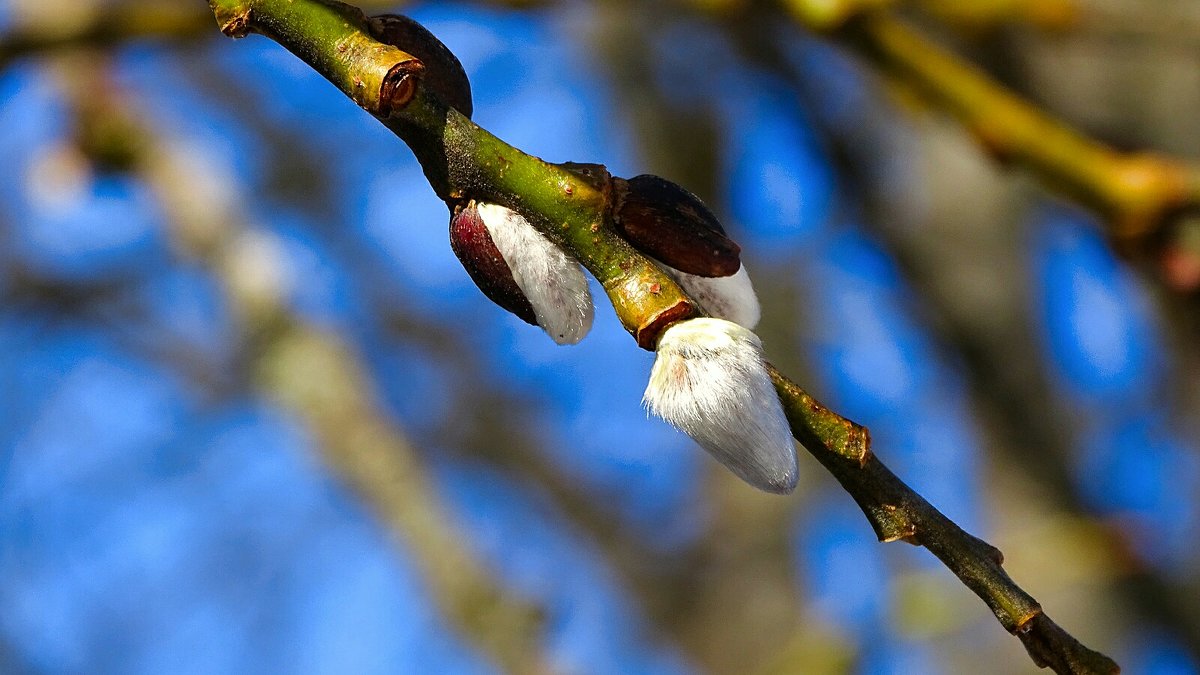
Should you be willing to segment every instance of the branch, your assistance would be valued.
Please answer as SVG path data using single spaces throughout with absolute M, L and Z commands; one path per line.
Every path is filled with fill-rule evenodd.
M 418 157 L 434 190 L 450 207 L 469 199 L 485 200 L 517 210 L 583 263 L 605 288 L 623 325 L 643 348 L 651 349 L 666 325 L 699 314 L 687 297 L 671 279 L 617 235 L 606 222 L 610 199 L 603 177 L 568 166 L 552 165 L 506 144 L 438 100 L 420 80 L 427 71 L 406 52 L 371 41 L 362 14 L 349 6 L 315 0 L 210 0 L 225 34 L 240 36 L 256 31 L 275 39 L 321 73 L 403 139 Z M 859 504 L 881 541 L 905 540 L 926 547 L 987 603 L 1005 628 L 1020 637 L 1036 663 L 1063 673 L 1112 673 L 1119 669 L 1110 659 L 1086 648 L 1046 617 L 1037 602 L 1006 576 L 998 550 L 962 530 L 891 473 L 870 451 L 868 431 L 826 408 L 773 368 L 772 377 L 796 439 L 827 468 Z
M 1118 666 L 1104 655 L 1089 649 L 1056 624 L 1043 611 L 1037 601 L 1014 582 L 1002 568 L 1003 556 L 1000 550 L 966 532 L 899 479 L 871 451 L 867 430 L 840 418 L 776 371 L 772 375 L 797 438 L 859 504 L 881 542 L 904 541 L 927 548 L 990 608 L 1003 626 L 1021 639 L 1036 664 L 1059 673 L 1118 673 Z

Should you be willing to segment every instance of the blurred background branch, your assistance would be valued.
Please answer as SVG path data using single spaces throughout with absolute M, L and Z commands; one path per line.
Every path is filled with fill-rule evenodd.
M 313 433 L 325 461 L 413 553 L 437 603 L 458 629 L 477 643 L 506 672 L 533 674 L 551 670 L 541 647 L 544 625 L 542 612 L 496 582 L 478 560 L 466 536 L 437 496 L 433 479 L 418 452 L 380 408 L 370 378 L 352 347 L 331 331 L 310 324 L 288 307 L 295 273 L 278 239 L 241 220 L 238 203 L 248 197 L 237 192 L 205 191 L 199 187 L 231 184 L 228 177 L 204 175 L 205 167 L 187 158 L 185 145 L 160 135 L 136 115 L 137 102 L 124 97 L 100 62 L 75 59 L 63 64 L 64 89 L 72 94 L 81 148 L 97 166 L 134 173 L 150 184 L 164 211 L 175 216 L 170 226 L 171 241 L 180 254 L 200 261 L 219 281 L 240 324 L 251 379 L 264 394 L 293 412 Z

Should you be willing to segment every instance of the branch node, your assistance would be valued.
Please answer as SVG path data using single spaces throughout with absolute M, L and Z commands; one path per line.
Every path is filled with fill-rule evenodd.
M 245 37 L 252 32 L 252 10 L 249 5 L 239 6 L 236 10 L 227 10 L 222 7 L 214 7 L 214 12 L 220 27 L 221 32 L 228 37 L 236 39 Z
M 885 503 L 867 513 L 872 524 L 881 543 L 890 543 L 900 541 L 906 541 L 911 544 L 920 545 L 917 535 L 917 526 L 910 518 L 907 510 L 894 504 Z
M 414 59 L 398 62 L 385 74 L 381 87 L 376 114 L 381 117 L 387 117 L 404 109 L 415 96 L 424 66 L 421 61 Z

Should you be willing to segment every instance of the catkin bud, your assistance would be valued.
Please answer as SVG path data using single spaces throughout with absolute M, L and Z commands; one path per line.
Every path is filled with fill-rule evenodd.
M 472 117 L 473 107 L 470 82 L 458 58 L 424 26 L 407 16 L 387 14 L 371 17 L 368 23 L 372 36 L 379 41 L 396 47 L 419 59 L 425 68 L 423 81 L 442 101 L 468 118 Z
M 735 274 L 725 277 L 704 277 L 688 274 L 659 262 L 660 266 L 681 286 L 690 299 L 696 302 L 708 316 L 733 322 L 751 330 L 756 327 L 761 316 L 761 308 L 744 263 Z
M 588 283 L 581 266 L 516 212 L 500 205 L 472 202 L 455 214 L 450 225 L 451 246 L 473 280 L 490 299 L 529 323 L 539 325 L 557 344 L 576 344 L 589 332 L 593 319 L 593 305 Z
M 478 212 L 477 205 L 473 202 L 453 215 L 450 224 L 450 239 L 451 247 L 471 278 L 486 296 L 498 305 L 514 314 L 529 324 L 537 325 L 536 313 L 529 300 L 517 284 L 509 267 L 496 245 Z
M 733 275 L 740 268 L 740 247 L 726 236 L 718 220 L 699 198 L 673 182 L 651 175 L 641 175 L 628 180 L 613 178 L 615 205 L 611 218 L 614 228 L 637 249 L 673 268 L 692 275 L 707 277 L 723 277 Z
M 759 338 L 746 328 L 722 319 L 698 318 L 678 323 L 667 329 L 659 341 L 657 355 L 643 399 L 648 410 L 689 435 L 715 458 L 748 483 L 764 491 L 785 494 L 794 490 L 797 480 L 797 464 L 795 447 L 785 415 L 767 370 Z

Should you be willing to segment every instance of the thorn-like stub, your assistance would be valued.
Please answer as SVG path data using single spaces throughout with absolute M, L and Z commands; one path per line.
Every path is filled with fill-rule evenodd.
M 377 115 L 385 118 L 405 108 L 415 95 L 419 83 L 425 68 L 420 60 L 406 60 L 395 64 L 384 77 L 380 90 Z
M 248 6 L 234 13 L 217 12 L 217 17 L 220 27 L 221 32 L 227 36 L 236 39 L 246 37 L 251 31 L 251 10 Z
M 424 83 L 444 103 L 455 109 L 468 118 L 472 117 L 473 109 L 472 93 L 469 80 L 458 58 L 424 26 L 407 16 L 387 14 L 371 17 L 368 21 L 369 30 L 373 37 L 383 43 L 394 46 L 414 56 L 424 64 L 426 71 Z
M 637 249 L 675 269 L 700 277 L 725 277 L 735 274 L 740 267 L 740 247 L 727 237 L 719 221 L 700 199 L 675 183 L 654 175 L 641 175 L 630 179 L 613 179 L 614 203 L 611 220 L 615 229 Z
M 593 188 L 604 195 L 607 202 L 611 191 L 612 176 L 603 164 L 572 162 L 568 161 L 560 164 L 558 166 L 580 178 Z

